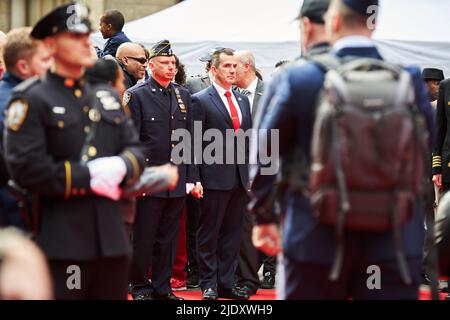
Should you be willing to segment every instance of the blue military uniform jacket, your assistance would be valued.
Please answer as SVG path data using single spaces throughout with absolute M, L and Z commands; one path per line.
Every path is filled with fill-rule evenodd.
M 98 58 L 102 58 L 107 55 L 111 55 L 111 56 L 115 57 L 116 55 L 117 50 L 120 45 L 126 42 L 131 42 L 131 41 L 122 31 L 117 33 L 107 40 L 104 46 L 103 50 L 96 48 Z
M 120 156 L 126 164 L 127 172 L 122 186 L 130 185 L 138 179 L 144 167 L 144 157 L 141 145 L 130 118 L 125 114 L 116 91 L 107 85 L 90 86 L 83 81 L 74 81 L 49 72 L 44 79 L 30 79 L 17 86 L 14 90 L 8 107 L 7 126 L 5 136 L 5 156 L 15 182 L 30 193 L 39 196 L 39 223 L 36 240 L 48 258 L 56 260 L 89 260 L 101 257 L 116 257 L 130 254 L 130 249 L 124 226 L 124 202 L 111 200 L 94 194 L 90 187 L 91 176 L 88 167 L 82 162 L 102 157 Z M 86 136 L 92 129 L 96 122 L 96 135 L 87 150 L 83 150 Z
M 323 85 L 324 75 L 318 66 L 309 62 L 300 62 L 287 70 L 284 74 L 277 92 L 276 101 L 270 113 L 264 118 L 261 128 L 266 129 L 276 128 L 280 130 L 280 154 L 282 158 L 295 145 L 305 152 L 306 156 L 309 158 L 317 98 Z M 336 248 L 336 234 L 335 227 L 320 225 L 312 213 L 312 208 L 308 198 L 298 193 L 291 193 L 287 195 L 286 211 L 284 219 L 283 245 L 285 254 L 291 258 L 299 261 L 321 263 L 329 263 L 333 261 Z M 392 233 L 369 233 L 345 232 L 345 247 L 357 253 L 360 258 L 376 261 L 395 259 L 395 248 Z M 401 229 L 403 248 L 406 257 L 421 257 L 423 248 L 423 222 L 422 215 L 418 213 Z M 421 78 L 419 69 L 412 68 L 408 70 L 411 74 L 414 82 L 416 100 L 421 110 L 426 116 L 428 128 L 433 137 L 433 125 L 432 112 L 425 87 Z M 352 56 L 367 57 L 382 59 L 375 46 L 362 46 L 360 47 L 344 47 L 334 52 L 338 57 Z
M 171 154 L 177 143 L 171 140 L 173 132 L 178 129 L 185 129 L 192 133 L 193 124 L 193 120 L 191 112 L 191 98 L 189 93 L 186 89 L 175 83 L 171 83 L 167 89 L 163 88 L 152 78 L 147 81 L 137 85 L 126 92 L 124 102 L 128 105 L 133 120 L 145 148 L 146 162 L 147 166 L 156 166 L 165 164 L 173 161 Z M 181 197 L 186 196 L 186 183 L 195 183 L 200 181 L 195 166 L 192 159 L 192 164 L 184 164 L 178 165 L 179 177 L 178 183 L 175 189 L 153 194 L 151 196 L 164 198 Z M 178 90 L 182 101 L 179 103 L 176 93 L 175 88 Z
M 12 92 L 14 88 L 15 87 L 23 81 L 23 80 L 18 77 L 12 73 L 8 72 L 6 73 L 5 73 L 3 78 L 0 82 L 0 121 L 3 122 L 5 115 L 5 111 L 7 107 Z M 3 128 L 3 123 L 2 126 Z

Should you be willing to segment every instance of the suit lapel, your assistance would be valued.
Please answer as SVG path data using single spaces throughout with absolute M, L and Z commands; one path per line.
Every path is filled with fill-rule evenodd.
M 230 115 L 229 114 L 228 110 L 224 104 L 217 91 L 214 87 L 215 86 L 210 86 L 209 89 L 209 94 L 215 106 L 222 114 L 231 128 L 233 127 Z
M 257 85 L 253 102 L 253 106 L 251 111 L 252 115 L 252 119 L 256 114 L 256 112 L 259 106 L 259 103 L 264 91 L 264 84 L 262 81 L 258 79 Z
M 250 119 L 251 116 L 249 112 L 250 111 L 249 109 L 245 107 L 245 102 L 242 100 L 244 99 L 242 95 L 237 93 L 236 90 L 233 90 L 238 103 L 239 107 L 241 111 L 242 116 L 241 127 L 242 129 L 244 127 L 248 119 Z

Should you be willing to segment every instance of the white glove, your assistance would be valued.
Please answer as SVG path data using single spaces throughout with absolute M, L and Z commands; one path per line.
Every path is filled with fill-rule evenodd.
M 186 194 L 190 194 L 190 193 L 195 187 L 196 186 L 192 183 L 186 183 Z
M 96 159 L 88 162 L 87 164 L 90 173 L 91 179 L 90 183 L 92 191 L 98 195 L 106 197 L 116 201 L 120 199 L 122 191 L 119 186 L 126 174 L 127 170 L 125 162 L 118 156 L 106 157 Z

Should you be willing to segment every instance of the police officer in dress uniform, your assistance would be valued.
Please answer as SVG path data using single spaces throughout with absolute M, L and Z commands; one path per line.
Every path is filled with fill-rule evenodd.
M 106 86 L 95 92 L 83 79 L 84 68 L 93 65 L 89 35 L 91 31 L 87 7 L 77 3 L 70 3 L 57 8 L 41 19 L 33 28 L 31 37 L 44 40 L 54 59 L 54 68 L 42 79 L 27 80 L 15 88 L 7 110 L 5 146 L 7 162 L 16 183 L 33 195 L 35 212 L 36 241 L 48 258 L 53 280 L 56 299 L 126 299 L 130 249 L 123 222 L 121 196 L 121 188 L 138 180 L 144 165 L 144 158 L 137 135 L 130 118 L 125 115 L 116 91 Z M 95 136 L 89 135 L 92 130 L 96 131 Z M 86 136 L 91 136 L 87 145 Z
M 134 247 L 130 289 L 133 299 L 181 300 L 172 293 L 170 283 L 171 273 L 176 255 L 182 211 L 185 204 L 186 193 L 192 191 L 193 185 L 199 181 L 194 165 L 182 164 L 178 166 L 179 172 L 179 178 L 177 186 L 172 190 L 144 196 L 138 199 L 133 243 Z M 175 58 L 168 40 L 159 41 L 151 50 L 149 66 L 152 71 L 152 77 L 147 81 L 132 88 L 125 93 L 124 103 L 128 105 L 141 140 L 145 144 L 146 165 L 161 165 L 173 161 L 171 154 L 177 143 L 172 141 L 172 134 L 178 129 L 183 129 L 191 131 L 192 125 L 190 94 L 187 90 L 172 81 L 175 74 Z M 151 273 L 152 285 L 149 284 L 147 274 L 150 267 Z M 194 194 L 198 196 L 199 186 L 193 189 Z

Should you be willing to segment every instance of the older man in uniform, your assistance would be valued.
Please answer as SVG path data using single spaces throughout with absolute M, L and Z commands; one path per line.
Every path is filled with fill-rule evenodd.
M 134 251 L 130 290 L 134 299 L 181 300 L 172 293 L 170 284 L 171 272 L 175 260 L 182 210 L 185 204 L 186 194 L 192 190 L 198 197 L 200 190 L 199 185 L 192 189 L 191 185 L 199 181 L 197 174 L 193 165 L 183 163 L 178 166 L 179 172 L 179 182 L 174 190 L 144 196 L 138 199 L 136 220 L 134 230 Z M 176 129 L 192 130 L 191 102 L 189 92 L 182 87 L 172 82 L 175 72 L 175 58 L 168 40 L 159 41 L 151 50 L 149 65 L 153 75 L 147 82 L 140 84 L 126 92 L 124 101 L 129 107 L 136 127 L 145 146 L 145 152 L 147 165 L 159 165 L 169 162 L 174 163 L 171 152 L 177 146 L 172 140 L 172 136 Z M 150 268 L 152 285 L 149 285 L 147 274 Z
M 93 91 L 83 80 L 84 69 L 93 65 L 89 35 L 91 29 L 86 6 L 76 3 L 71 3 L 57 8 L 41 19 L 33 28 L 31 37 L 44 40 L 54 59 L 54 67 L 43 80 L 35 79 L 25 81 L 14 89 L 8 109 L 6 123 L 7 129 L 5 142 L 6 159 L 15 182 L 33 196 L 34 201 L 36 241 L 48 257 L 57 299 L 126 299 L 130 249 L 123 222 L 121 196 L 122 187 L 134 183 L 140 175 L 144 164 L 144 158 L 137 135 L 129 118 L 125 114 L 117 94 L 113 89 L 104 88 L 100 91 Z

